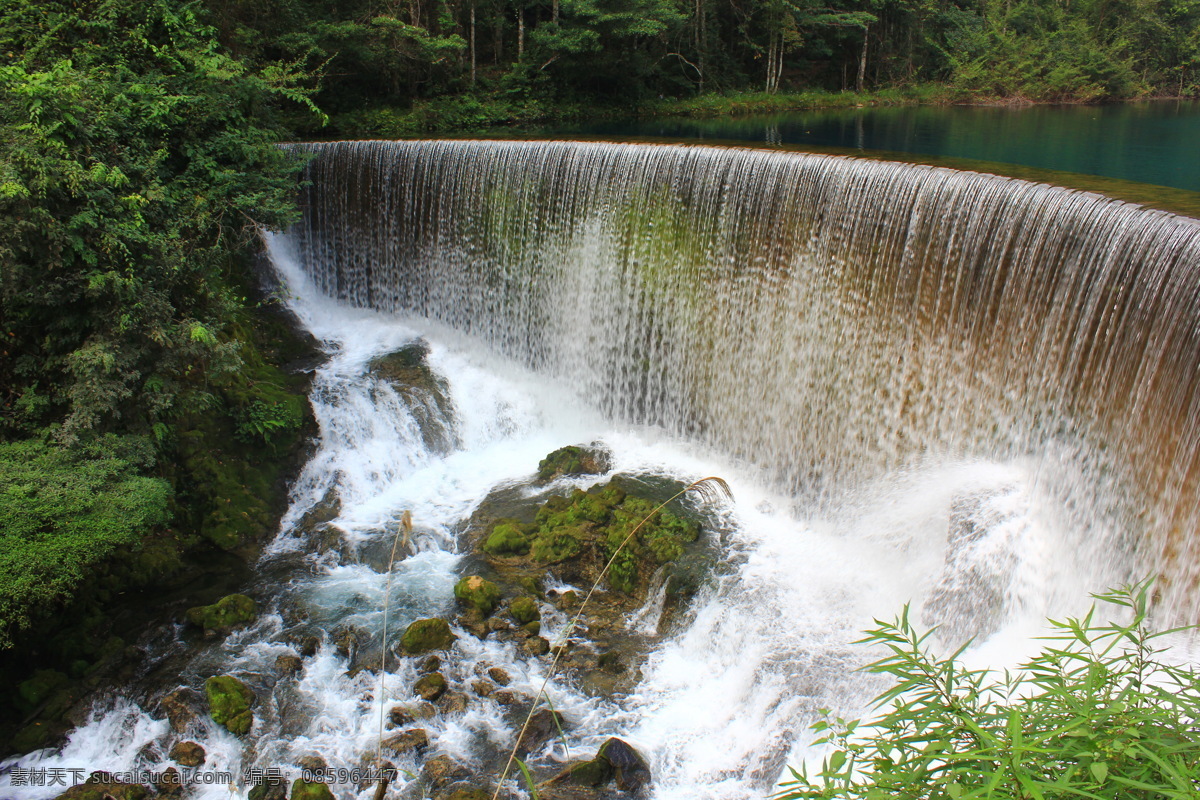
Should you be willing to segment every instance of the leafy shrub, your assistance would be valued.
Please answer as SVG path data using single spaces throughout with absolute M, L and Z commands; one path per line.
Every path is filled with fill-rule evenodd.
M 10 645 L 12 633 L 30 626 L 34 610 L 48 610 L 67 598 L 92 570 L 118 547 L 136 544 L 149 529 L 166 521 L 172 488 L 165 481 L 136 474 L 150 463 L 151 448 L 146 440 L 105 436 L 84 448 L 68 449 L 34 440 L 0 443 L 0 591 L 0 648 Z
M 944 659 L 934 658 L 926 646 L 931 633 L 919 634 L 910 625 L 907 607 L 898 619 L 868 632 L 864 642 L 885 647 L 890 653 L 866 669 L 895 677 L 897 683 L 876 699 L 883 713 L 866 726 L 838 719 L 813 726 L 834 749 L 815 776 L 796 770 L 778 798 L 917 798 L 963 800 L 967 798 L 1092 798 L 1130 800 L 1197 797 L 1200 792 L 1200 739 L 1194 723 L 1200 716 L 1199 676 L 1190 669 L 1173 666 L 1161 660 L 1161 637 L 1178 631 L 1152 632 L 1147 623 L 1148 582 L 1095 596 L 1129 621 L 1097 622 L 1095 605 L 1083 618 L 1050 622 L 1055 631 L 1041 653 L 1014 672 L 967 669 L 956 661 L 963 649 Z

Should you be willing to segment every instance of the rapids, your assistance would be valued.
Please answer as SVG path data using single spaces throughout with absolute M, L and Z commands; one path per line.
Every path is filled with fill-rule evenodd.
M 1092 591 L 1153 572 L 1165 574 L 1165 616 L 1195 615 L 1192 533 L 1197 515 L 1200 223 L 1087 194 L 984 175 L 852 159 L 710 148 L 565 143 L 401 142 L 295 146 L 311 155 L 301 224 L 263 239 L 290 308 L 328 353 L 311 390 L 320 436 L 251 591 L 267 610 L 251 628 L 185 650 L 180 629 L 157 632 L 146 644 L 177 686 L 200 687 L 208 674 L 238 673 L 258 692 L 255 726 L 242 742 L 203 717 L 182 737 L 171 732 L 153 702 L 165 690 L 160 673 L 101 700 L 62 750 L 37 753 L 0 765 L 0 794 L 42 800 L 62 789 L 13 785 L 13 768 L 163 770 L 171 743 L 186 737 L 206 747 L 211 772 L 280 767 L 296 778 L 295 759 L 319 753 L 333 769 L 355 769 L 378 742 L 381 703 L 410 701 L 416 666 L 403 660 L 393 673 L 351 675 L 330 634 L 338 626 L 357 625 L 378 649 L 386 601 L 390 639 L 414 618 L 451 613 L 464 523 L 491 490 L 528 479 L 545 453 L 567 444 L 601 441 L 613 452 L 612 472 L 725 477 L 736 500 L 706 508 L 716 564 L 681 623 L 660 631 L 653 596 L 639 618 L 655 642 L 641 680 L 629 696 L 592 696 L 561 677 L 547 694 L 569 723 L 565 745 L 575 757 L 620 734 L 650 757 L 655 800 L 767 798 L 786 769 L 806 759 L 819 707 L 857 716 L 880 687 L 855 669 L 872 656 L 852 643 L 875 617 L 891 617 L 910 601 L 923 625 L 943 624 L 948 645 L 973 635 L 972 663 L 1014 664 L 1048 615 L 1082 612 Z M 486 773 L 516 734 L 496 703 L 480 697 L 462 714 L 428 721 L 431 749 Z M 493 663 L 511 672 L 514 688 L 535 695 L 547 665 L 510 645 L 462 634 L 443 671 L 456 682 Z M 371 360 L 421 341 L 449 402 L 398 391 L 370 371 Z M 316 553 L 301 534 L 304 515 L 333 496 L 343 546 Z M 306 633 L 322 639 L 294 681 L 275 677 L 273 661 Z M 414 520 L 411 548 L 386 577 L 389 551 L 403 511 Z M 544 769 L 567 756 L 556 741 L 533 760 Z M 194 788 L 205 800 L 231 796 L 225 784 Z M 370 798 L 372 788 L 341 784 L 337 796 Z M 416 782 L 401 776 L 395 797 L 419 797 Z M 550 639 L 566 621 L 544 605 Z M 396 764 L 415 776 L 423 760 L 409 754 Z

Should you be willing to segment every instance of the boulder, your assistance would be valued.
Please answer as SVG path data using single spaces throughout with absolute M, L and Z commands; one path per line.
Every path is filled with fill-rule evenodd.
M 402 755 L 411 751 L 423 751 L 429 744 L 428 735 L 424 729 L 410 729 L 383 739 L 382 747 L 396 755 Z
M 276 658 L 275 665 L 276 672 L 281 676 L 291 676 L 300 672 L 303 666 L 303 662 L 300 656 L 293 654 L 282 654 Z
M 291 800 L 334 800 L 334 796 L 326 783 L 306 781 L 299 777 L 293 782 L 290 796 Z
M 433 673 L 424 676 L 417 681 L 413 687 L 413 692 L 426 701 L 435 701 L 445 693 L 447 688 L 447 683 L 445 677 L 439 673 Z
M 58 796 L 55 800 L 112 800 L 146 800 L 152 793 L 145 785 L 125 783 L 117 780 L 109 773 L 97 771 L 91 773 L 84 783 L 74 785 Z
M 207 632 L 225 632 L 248 624 L 254 620 L 257 614 L 256 604 L 250 597 L 240 594 L 233 594 L 223 598 L 213 605 L 193 607 L 187 610 L 186 617 L 188 623 Z
M 212 719 L 235 735 L 243 735 L 249 731 L 253 721 L 251 706 L 255 699 L 254 692 L 243 682 L 232 676 L 226 675 L 210 677 L 205 684 Z
M 159 708 L 165 714 L 173 731 L 177 733 L 183 733 L 194 718 L 199 714 L 202 707 L 202 699 L 198 693 L 191 689 L 185 688 L 168 693 L 159 702 Z
M 610 453 L 598 444 L 594 443 L 590 446 L 567 446 L 554 451 L 539 462 L 537 473 L 537 480 L 544 483 L 561 476 L 592 474 L 597 475 L 607 472 L 610 467 Z
M 202 766 L 206 759 L 206 750 L 197 743 L 189 741 L 183 741 L 175 744 L 169 752 L 169 758 L 182 766 L 193 768 Z
M 430 651 L 448 649 L 456 639 L 447 622 L 439 618 L 418 619 L 408 626 L 401 639 L 401 647 L 407 655 L 419 655 Z
M 516 750 L 519 755 L 527 754 L 538 749 L 546 743 L 560 735 L 560 730 L 564 730 L 566 726 L 562 717 L 555 712 L 545 708 L 540 708 L 533 713 L 518 742 Z
M 510 605 L 510 613 L 517 622 L 523 625 L 540 620 L 540 612 L 538 604 L 536 600 L 527 596 L 523 596 L 514 599 Z
M 613 736 L 603 744 L 597 754 L 597 758 L 607 761 L 612 767 L 617 787 L 623 791 L 638 792 L 651 782 L 651 774 L 648 764 L 638 751 L 626 742 Z
M 513 521 L 497 522 L 492 531 L 484 540 L 482 548 L 487 554 L 500 556 L 517 555 L 526 555 L 530 549 L 530 540 L 527 534 L 517 522 Z
M 502 600 L 502 592 L 497 585 L 477 575 L 462 578 L 454 587 L 454 596 L 466 607 L 475 609 L 485 616 L 490 615 Z

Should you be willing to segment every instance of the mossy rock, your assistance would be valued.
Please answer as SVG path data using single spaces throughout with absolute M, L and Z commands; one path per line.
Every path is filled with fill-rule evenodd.
M 45 702 L 56 692 L 70 683 L 69 677 L 64 673 L 54 670 L 36 670 L 30 678 L 20 683 L 17 688 L 16 706 L 25 713 L 29 713 Z
M 537 480 L 544 482 L 566 475 L 604 474 L 610 467 L 610 454 L 603 448 L 594 445 L 586 447 L 573 445 L 560 448 L 547 455 L 538 465 Z
M 485 616 L 490 615 L 499 604 L 502 598 L 502 592 L 497 585 L 477 575 L 462 578 L 454 587 L 454 595 L 465 606 L 476 609 Z
M 251 706 L 255 699 L 254 692 L 243 682 L 232 676 L 225 675 L 211 677 L 205 682 L 205 687 L 212 719 L 235 735 L 243 735 L 250 730 L 253 720 Z
M 152 795 L 150 789 L 142 784 L 133 784 L 116 781 L 111 775 L 101 772 L 93 772 L 84 783 L 74 785 L 58 796 L 55 800 L 132 800 L 144 800 Z
M 445 800 L 491 800 L 493 794 L 482 789 L 470 788 L 461 788 L 454 791 L 445 797 Z
M 291 800 L 334 800 L 334 796 L 327 784 L 320 782 L 311 782 L 298 777 L 292 784 L 290 796 Z
M 497 523 L 486 539 L 482 547 L 485 552 L 494 555 L 526 555 L 530 549 L 530 539 L 515 522 L 507 521 Z
M 546 785 L 551 786 L 578 786 L 595 788 L 602 786 L 613 778 L 613 767 L 606 759 L 598 757 L 591 760 L 572 763 L 548 781 Z
M 450 629 L 449 625 L 445 620 L 438 618 L 418 619 L 408 626 L 401 638 L 401 645 L 405 653 L 409 655 L 418 655 L 431 651 L 448 649 L 457 638 Z
M 414 693 L 426 701 L 435 701 L 445 693 L 447 689 L 447 682 L 444 676 L 440 673 L 435 672 L 424 676 L 416 681 L 413 687 Z
M 227 630 L 253 622 L 257 613 L 256 601 L 242 594 L 233 594 L 223 598 L 213 605 L 193 607 L 186 612 L 186 619 L 192 625 L 205 630 L 216 631 Z
M 540 612 L 537 601 L 532 598 L 523 596 L 513 600 L 510 606 L 510 613 L 516 621 L 523 625 L 536 621 L 540 619 Z

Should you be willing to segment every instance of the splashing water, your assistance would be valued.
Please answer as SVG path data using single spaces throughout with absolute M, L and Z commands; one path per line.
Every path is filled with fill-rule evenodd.
M 265 242 L 295 314 L 328 351 L 310 395 L 321 434 L 261 570 L 269 610 L 252 628 L 195 649 L 176 681 L 196 688 L 208 674 L 238 673 L 259 695 L 255 726 L 242 742 L 201 716 L 182 734 L 172 733 L 151 701 L 159 689 L 135 684 L 74 732 L 67 746 L 4 763 L 3 793 L 38 800 L 59 791 L 13 784 L 12 768 L 154 769 L 177 739 L 199 741 L 210 754 L 205 769 L 283 768 L 294 779 L 299 757 L 320 754 L 333 769 L 357 769 L 377 745 L 380 680 L 337 652 L 330 632 L 353 624 L 378 652 L 391 541 L 403 511 L 413 514 L 412 550 L 393 569 L 389 629 L 452 610 L 462 526 L 492 489 L 524 482 L 548 451 L 600 439 L 613 453 L 612 471 L 726 478 L 737 502 L 711 510 L 711 577 L 657 643 L 629 697 L 594 697 L 558 677 L 548 691 L 575 757 L 620 734 L 650 757 L 655 800 L 767 797 L 787 764 L 802 761 L 818 707 L 856 715 L 878 687 L 853 669 L 871 658 L 852 643 L 863 629 L 911 600 L 922 624 L 941 624 L 949 642 L 979 636 L 968 656 L 981 663 L 1011 664 L 1046 615 L 1082 610 L 1088 593 L 1155 568 L 1186 587 L 1183 531 L 1197 513 L 1191 478 L 1196 451 L 1192 385 L 1200 362 L 1193 317 L 1200 225 L 1082 193 L 980 175 L 848 159 L 703 148 L 551 143 L 414 142 L 313 145 L 303 224 Z M 512 745 L 513 722 L 496 702 L 480 697 L 465 713 L 427 721 L 431 750 L 396 762 L 411 774 L 436 753 L 484 770 L 488 751 Z M 536 692 L 546 666 L 505 644 L 461 634 L 444 672 L 459 683 L 493 663 L 511 672 L 515 691 Z M 379 358 L 418 346 L 435 380 L 424 390 L 403 391 L 380 376 Z M 276 677 L 273 662 L 305 634 L 322 638 L 294 681 Z M 403 661 L 383 680 L 384 704 L 412 702 L 416 667 Z M 637 623 L 654 632 L 664 610 L 652 596 Z M 367 798 L 374 787 L 341 783 L 338 796 Z M 197 786 L 199 798 L 229 797 L 227 786 Z M 396 796 L 416 798 L 417 783 L 401 776 Z M 309 520 L 319 508 L 333 509 L 319 534 Z M 547 632 L 562 623 L 545 607 Z M 542 758 L 564 758 L 557 743 Z

